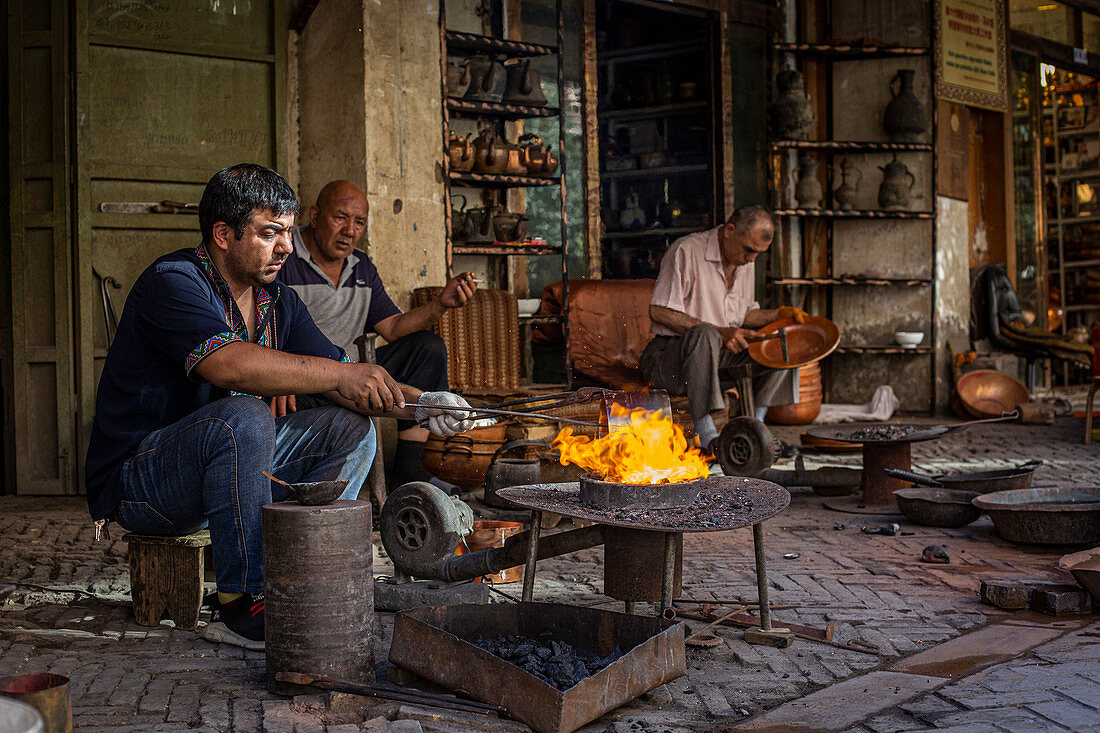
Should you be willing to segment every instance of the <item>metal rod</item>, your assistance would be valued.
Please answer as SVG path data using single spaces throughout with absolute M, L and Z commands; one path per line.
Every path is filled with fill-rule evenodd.
M 677 537 L 677 533 L 668 531 L 665 535 L 664 556 L 660 610 L 657 615 L 661 615 L 667 609 L 671 608 L 675 582 Z
M 531 519 L 531 529 L 529 533 L 529 538 L 523 583 L 522 598 L 523 602 L 531 602 L 533 598 L 535 572 L 538 556 L 538 547 L 542 516 L 542 512 L 538 510 L 532 510 Z
M 771 631 L 770 607 L 768 601 L 768 586 L 764 545 L 763 523 L 759 522 L 753 525 L 753 540 L 755 553 L 759 608 L 762 630 Z
M 477 419 L 477 414 L 523 417 L 527 417 L 592 427 L 607 427 L 600 423 L 578 420 L 533 412 L 526 412 L 486 408 L 470 406 L 466 407 L 435 405 L 423 405 L 419 403 L 407 403 L 405 407 L 421 407 L 441 410 L 448 412 L 456 412 L 469 413 L 468 417 Z

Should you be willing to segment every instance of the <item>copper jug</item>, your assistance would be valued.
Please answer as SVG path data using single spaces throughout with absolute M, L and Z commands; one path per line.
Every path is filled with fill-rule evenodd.
M 545 106 L 547 101 L 541 90 L 540 74 L 537 70 L 531 68 L 530 60 L 526 59 L 521 63 L 517 63 L 507 68 L 507 78 L 502 99 L 502 103 L 532 106 Z
M 499 101 L 505 75 L 505 71 L 502 62 L 486 54 L 478 54 L 467 58 L 467 68 L 470 78 L 468 87 L 464 94 L 464 99 L 472 101 L 483 101 L 492 102 Z
M 474 150 L 469 133 L 464 140 L 451 131 L 448 141 L 448 150 L 449 166 L 452 171 L 467 171 L 471 170 L 474 164 Z

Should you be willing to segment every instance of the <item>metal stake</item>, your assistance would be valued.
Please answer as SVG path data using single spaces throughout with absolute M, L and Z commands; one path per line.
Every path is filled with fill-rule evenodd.
M 753 537 L 755 554 L 758 591 L 758 600 L 760 612 L 761 628 L 765 631 L 771 631 L 770 610 L 768 596 L 768 584 L 764 543 L 763 522 L 753 524 Z
M 674 589 L 677 553 L 676 554 L 677 541 L 677 533 L 668 531 L 665 535 L 664 557 L 660 608 L 658 612 L 659 617 L 666 609 L 671 608 Z
M 522 598 L 523 602 L 531 602 L 533 598 L 533 593 L 535 577 L 535 570 L 538 557 L 538 548 L 541 525 L 542 512 L 538 510 L 532 510 L 531 519 L 531 527 L 528 544 L 523 583 Z

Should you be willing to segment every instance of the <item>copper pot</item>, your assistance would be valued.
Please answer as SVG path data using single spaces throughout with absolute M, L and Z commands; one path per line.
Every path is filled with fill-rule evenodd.
M 476 552 L 496 547 L 503 547 L 505 539 L 524 530 L 524 524 L 520 522 L 485 520 L 474 520 L 473 525 L 473 531 L 464 538 L 455 552 L 456 555 Z M 495 574 L 475 578 L 475 582 L 489 582 L 493 584 L 510 583 L 521 581 L 525 572 L 523 566 L 519 565 L 499 572 Z
M 455 484 L 467 491 L 482 485 L 493 457 L 497 450 L 505 441 L 506 424 L 497 424 L 478 428 L 447 438 L 433 435 L 426 441 L 422 462 L 423 467 L 431 474 L 445 481 Z
M 487 140 L 481 138 L 475 141 L 475 159 L 473 170 L 478 172 L 498 174 L 505 173 L 509 165 L 512 161 L 511 157 L 512 153 L 511 146 L 499 137 L 494 137 Z M 514 153 L 518 162 L 518 150 Z
M 475 161 L 474 150 L 469 133 L 464 139 L 451 132 L 449 136 L 447 150 L 450 169 L 454 171 L 468 171 L 472 169 Z
M 787 425 L 801 425 L 810 423 L 816 418 L 820 411 L 822 402 L 822 392 L 820 362 L 814 362 L 800 368 L 799 381 L 799 402 L 795 404 L 770 406 L 767 412 L 767 422 L 774 424 Z
M 527 215 L 518 213 L 506 212 L 499 212 L 493 215 L 492 224 L 494 235 L 497 241 L 504 242 L 518 242 L 523 240 L 527 233 Z

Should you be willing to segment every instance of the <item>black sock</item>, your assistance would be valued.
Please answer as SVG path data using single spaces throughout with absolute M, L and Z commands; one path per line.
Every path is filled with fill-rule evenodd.
M 423 466 L 423 455 L 425 447 L 425 442 L 398 439 L 393 466 L 389 482 L 390 491 L 408 482 L 421 481 L 425 482 L 431 479 L 431 475 Z

